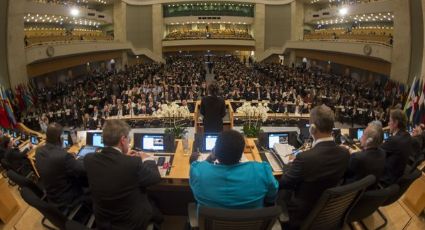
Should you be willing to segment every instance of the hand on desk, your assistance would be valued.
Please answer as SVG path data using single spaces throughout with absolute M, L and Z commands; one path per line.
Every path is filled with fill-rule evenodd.
M 139 151 L 132 150 L 127 153 L 128 156 L 139 157 L 144 161 L 149 159 L 153 159 L 153 155 L 151 154 L 150 154 L 140 151 Z

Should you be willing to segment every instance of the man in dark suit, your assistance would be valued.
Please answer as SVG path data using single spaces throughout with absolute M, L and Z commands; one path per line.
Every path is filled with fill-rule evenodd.
M 124 121 L 118 120 L 111 120 L 106 122 L 103 131 L 103 140 L 106 147 L 99 153 L 88 155 L 84 158 L 84 163 L 86 168 L 94 206 L 96 222 L 99 229 L 145 229 L 151 221 L 158 223 L 162 221 L 161 215 L 151 203 L 147 196 L 145 191 L 146 187 L 160 182 L 161 177 L 153 157 L 144 153 L 129 151 L 130 136 L 129 138 L 130 127 Z
M 37 148 L 35 158 L 36 161 L 35 166 L 40 176 L 43 185 L 46 190 L 48 200 L 62 210 L 72 206 L 80 201 L 83 194 L 82 184 L 84 184 L 85 174 L 85 170 L 82 161 L 76 160 L 72 155 L 65 151 L 62 147 L 61 135 L 63 131 L 62 126 L 56 123 L 52 123 L 47 127 L 46 138 L 46 145 Z
M 382 146 L 382 148 L 386 153 L 385 172 L 383 176 L 380 181 L 384 186 L 390 185 L 397 182 L 397 181 L 404 173 L 408 160 L 412 153 L 412 140 L 410 134 L 406 131 L 407 125 L 407 119 L 406 114 L 401 110 L 397 109 L 390 112 L 390 119 L 388 124 L 392 135 Z
M 204 131 L 205 133 L 212 132 L 222 132 L 223 128 L 223 118 L 226 113 L 226 108 L 224 100 L 218 96 L 219 90 L 217 82 L 213 82 L 208 86 L 209 96 L 203 98 L 201 102 L 201 106 L 200 111 L 203 116 Z
M 304 152 L 299 153 L 286 173 L 282 176 L 279 187 L 285 191 L 281 193 L 283 201 L 287 205 L 290 221 L 288 225 L 284 229 L 298 229 L 318 200 L 324 190 L 336 186 L 341 182 L 349 164 L 349 152 L 344 148 L 336 145 L 332 137 L 332 131 L 334 124 L 334 114 L 332 110 L 325 105 L 314 107 L 310 114 L 310 133 L 314 140 L 312 148 Z
M 383 139 L 383 135 L 382 126 L 371 122 L 365 130 L 363 135 L 360 139 L 360 141 L 363 151 L 354 153 L 350 156 L 350 165 L 348 170 L 345 176 L 345 180 L 346 184 L 354 182 L 363 178 L 371 174 L 375 176 L 378 182 L 380 178 L 384 173 L 385 161 L 385 152 L 379 147 L 382 143 Z M 372 189 L 375 186 L 371 186 Z

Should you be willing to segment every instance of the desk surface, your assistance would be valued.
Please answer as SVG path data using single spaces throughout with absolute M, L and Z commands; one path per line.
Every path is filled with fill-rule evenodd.
M 163 177 L 164 179 L 185 181 L 189 179 L 190 164 L 189 163 L 190 153 L 192 153 L 193 140 L 191 139 L 189 142 L 189 150 L 187 154 L 183 149 L 183 145 L 181 140 L 177 140 L 177 145 L 176 150 L 169 175 Z M 262 160 L 260 153 L 258 149 L 255 144 L 256 139 L 252 138 L 246 138 L 246 146 L 244 150 L 245 157 L 250 161 L 254 161 L 261 162 Z M 34 168 L 35 164 L 35 154 L 36 148 L 45 144 L 43 140 L 38 146 L 29 151 L 28 156 Z M 82 145 L 83 146 L 85 141 L 81 141 L 79 144 L 75 144 L 67 151 L 71 154 L 77 154 Z M 281 175 L 283 172 L 274 172 L 273 175 Z M 350 151 L 353 152 L 359 151 L 361 150 L 357 148 Z M 343 134 L 349 131 L 345 130 L 342 131 Z

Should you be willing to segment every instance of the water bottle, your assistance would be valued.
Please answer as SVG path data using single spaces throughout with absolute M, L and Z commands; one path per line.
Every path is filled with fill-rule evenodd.
M 188 155 L 189 153 L 189 146 L 188 135 L 186 134 L 183 135 L 183 141 L 182 139 L 184 153 Z

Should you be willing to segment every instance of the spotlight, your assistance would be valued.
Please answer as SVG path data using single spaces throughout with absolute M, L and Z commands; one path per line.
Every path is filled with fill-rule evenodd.
M 347 14 L 348 12 L 348 8 L 344 7 L 344 8 L 339 9 L 339 14 L 343 16 Z
M 80 13 L 79 9 L 75 8 L 71 8 L 70 10 L 70 14 L 75 17 L 76 15 L 77 17 Z

